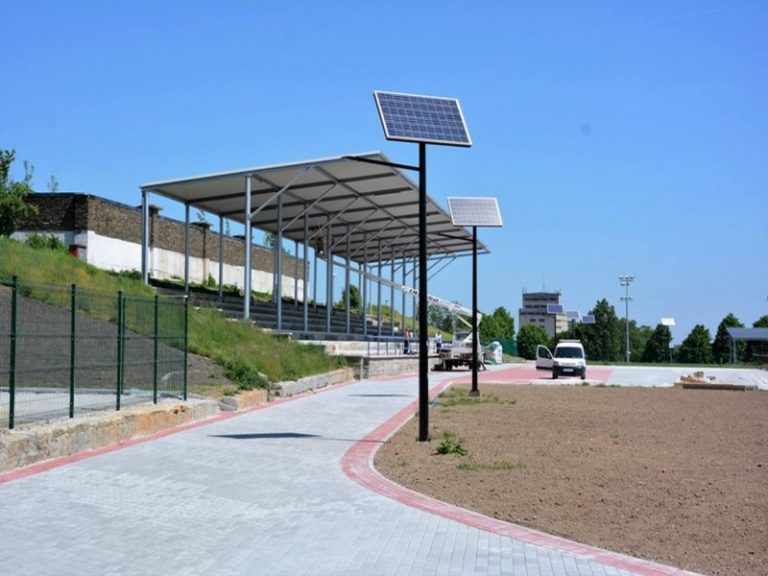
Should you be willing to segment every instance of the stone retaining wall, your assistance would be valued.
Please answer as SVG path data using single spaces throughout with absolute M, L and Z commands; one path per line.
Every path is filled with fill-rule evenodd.
M 351 381 L 356 377 L 352 368 L 343 368 L 328 373 L 310 376 L 302 378 L 296 381 L 287 381 L 274 384 L 274 395 L 281 397 L 286 397 L 312 390 L 320 389 L 330 385 L 339 384 Z
M 175 401 L 156 405 L 146 405 L 127 408 L 117 412 L 111 412 L 98 415 L 89 414 L 66 420 L 60 420 L 0 432 L 0 472 L 27 466 L 44 460 L 66 456 L 115 444 L 213 416 L 218 413 L 218 406 L 214 400 L 190 400 L 186 402 Z
M 419 360 L 418 356 L 373 356 L 369 357 L 349 356 L 347 360 L 353 368 L 356 379 L 362 379 L 385 376 L 389 376 L 413 372 L 418 373 L 419 369 Z M 428 360 L 430 371 L 440 362 L 438 356 L 430 356 Z

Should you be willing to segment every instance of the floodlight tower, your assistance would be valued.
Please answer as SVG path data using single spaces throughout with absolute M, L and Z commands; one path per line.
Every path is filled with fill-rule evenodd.
M 625 359 L 628 364 L 630 360 L 630 335 L 628 315 L 628 311 L 629 303 L 632 299 L 628 292 L 629 286 L 634 280 L 634 276 L 630 275 L 622 275 L 619 277 L 620 285 L 625 287 L 625 296 L 620 299 L 625 302 L 625 315 L 626 337 Z

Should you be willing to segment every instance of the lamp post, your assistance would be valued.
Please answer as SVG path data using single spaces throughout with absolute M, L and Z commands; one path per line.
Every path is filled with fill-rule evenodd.
M 619 277 L 620 285 L 625 287 L 625 296 L 620 299 L 625 302 L 625 319 L 626 333 L 625 356 L 626 362 L 629 363 L 630 359 L 630 336 L 628 314 L 629 301 L 633 299 L 628 294 L 629 286 L 634 280 L 634 276 L 630 275 L 622 275 Z

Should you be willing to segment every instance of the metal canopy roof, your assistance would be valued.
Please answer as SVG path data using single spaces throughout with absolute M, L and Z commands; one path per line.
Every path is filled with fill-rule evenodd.
M 395 258 L 410 258 L 418 256 L 418 187 L 396 167 L 357 160 L 392 163 L 382 152 L 373 152 L 294 163 L 261 167 L 143 184 L 142 189 L 240 223 L 245 223 L 245 184 L 247 175 L 251 176 L 252 226 L 277 234 L 278 218 L 278 197 L 282 198 L 283 237 L 304 243 L 304 213 L 307 213 L 309 234 L 306 243 L 311 244 L 319 238 L 326 238 L 328 225 L 332 227 L 332 253 L 355 262 L 363 262 L 364 246 L 368 242 L 368 261 L 386 261 Z M 461 227 L 453 225 L 450 216 L 429 197 L 427 203 L 428 256 L 472 254 L 472 234 Z M 478 251 L 487 253 L 485 246 L 478 242 Z M 347 253 L 347 233 L 351 241 Z M 383 252 L 378 256 L 379 240 Z

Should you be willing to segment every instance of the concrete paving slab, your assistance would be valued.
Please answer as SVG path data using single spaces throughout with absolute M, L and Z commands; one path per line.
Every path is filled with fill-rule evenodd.
M 234 416 L 229 414 L 200 425 L 90 458 L 58 462 L 62 465 L 35 474 L 0 477 L 0 573 L 34 575 L 260 575 L 510 574 L 517 575 L 667 575 L 685 572 L 582 545 L 481 516 L 407 491 L 382 478 L 369 466 L 376 447 L 412 414 L 417 394 L 417 377 L 413 375 L 396 379 L 368 380 L 327 389 Z M 435 389 L 456 378 L 456 374 L 436 374 L 429 378 Z

